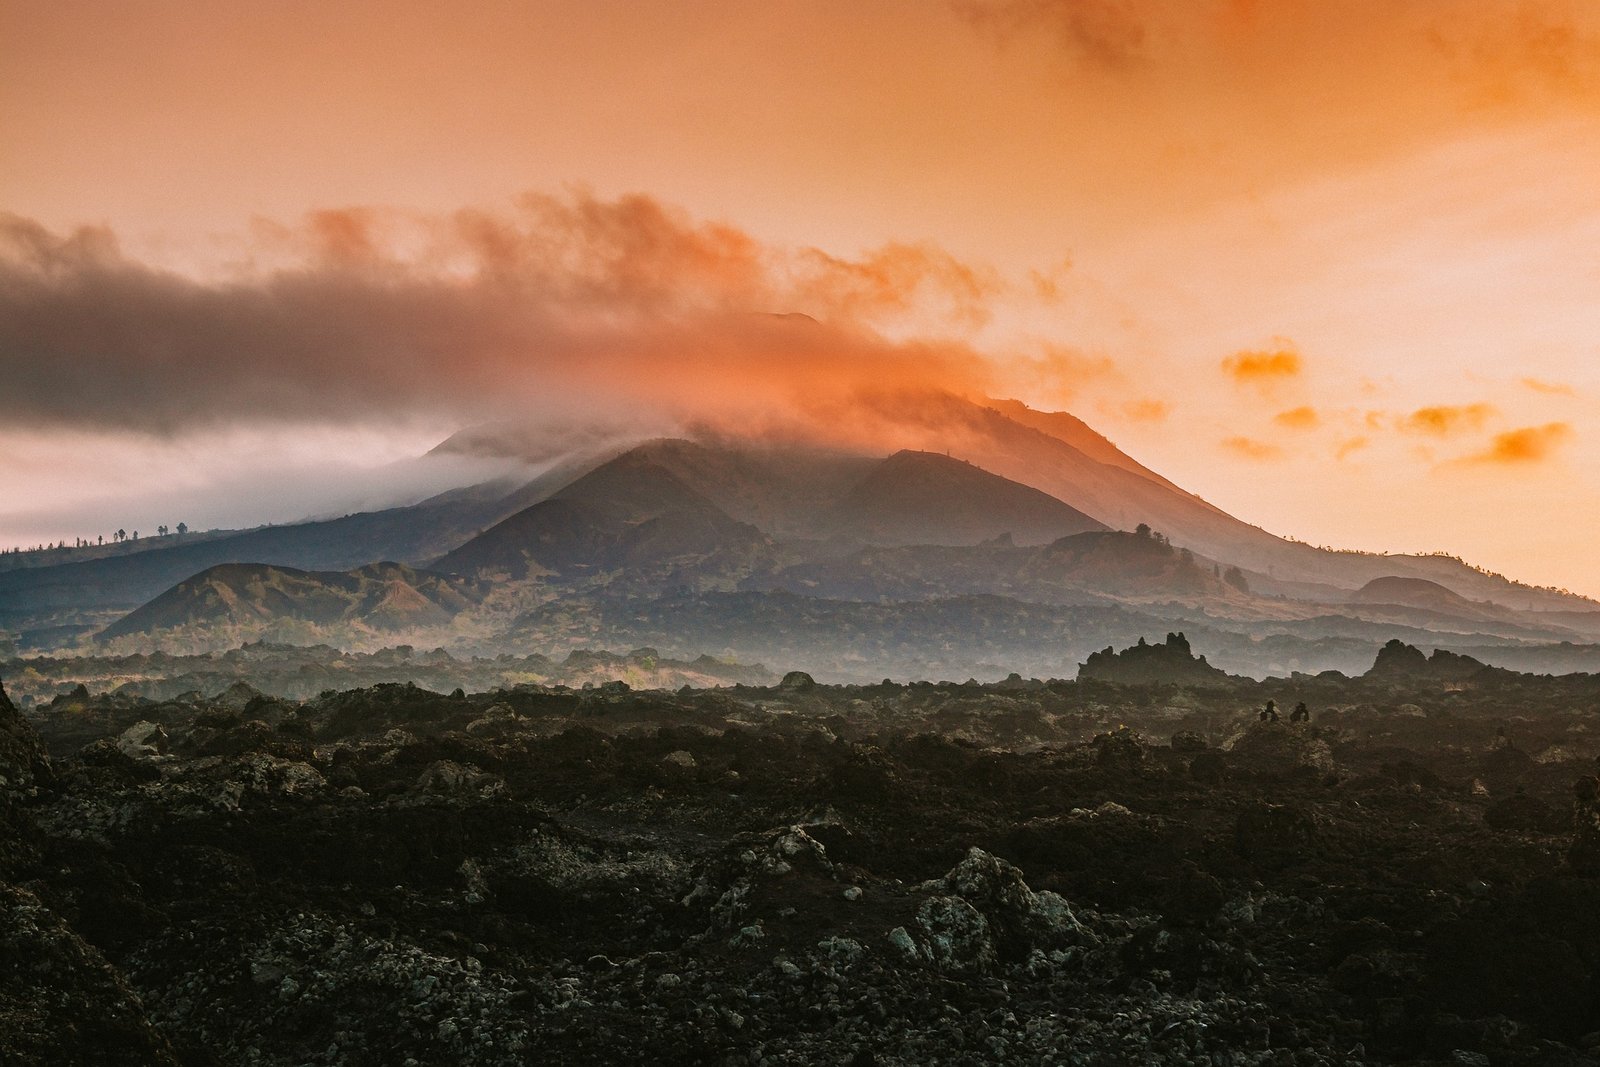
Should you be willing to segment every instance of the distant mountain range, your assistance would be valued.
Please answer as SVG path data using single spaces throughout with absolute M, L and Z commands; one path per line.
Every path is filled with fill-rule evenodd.
M 93 634 L 117 647 L 200 645 L 289 632 L 337 644 L 368 646 L 416 631 L 464 651 L 569 647 L 572 635 L 612 648 L 639 637 L 671 654 L 787 655 L 807 660 L 798 629 L 810 633 L 816 661 L 788 664 L 866 677 L 889 663 L 1003 669 L 1008 647 L 1037 665 L 1055 642 L 1065 657 L 1138 635 L 1127 623 L 1181 630 L 1247 669 L 1268 670 L 1270 641 L 1313 642 L 1295 653 L 1296 664 L 1316 666 L 1315 641 L 1329 640 L 1329 664 L 1344 667 L 1382 645 L 1381 636 L 1430 634 L 1477 650 L 1600 639 L 1600 603 L 1489 574 L 1447 557 L 1333 552 L 1277 538 L 1226 513 L 1139 464 L 1071 414 L 1036 412 L 1014 401 L 976 402 L 943 396 L 881 414 L 883 438 L 908 446 L 887 455 L 806 445 L 739 442 L 708 436 L 627 441 L 610 432 L 566 433 L 567 452 L 554 451 L 551 434 L 505 426 L 462 432 L 435 451 L 526 459 L 544 470 L 536 479 L 465 486 L 410 507 L 132 548 L 96 559 L 0 572 L 0 624 L 23 649 L 75 645 Z M 715 596 L 741 629 L 724 634 L 706 612 Z M 829 636 L 829 618 L 857 635 L 854 648 Z M 990 628 L 989 637 L 960 632 L 966 624 Z

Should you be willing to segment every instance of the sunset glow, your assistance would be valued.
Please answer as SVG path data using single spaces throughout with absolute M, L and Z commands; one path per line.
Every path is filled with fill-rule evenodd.
M 274 485 L 318 486 L 303 507 L 343 511 L 415 489 L 362 479 L 468 425 L 533 413 L 627 421 L 646 434 L 684 426 L 886 448 L 925 444 L 919 414 L 942 392 L 1074 412 L 1147 466 L 1252 524 L 1311 543 L 1380 551 L 1447 551 L 1522 580 L 1600 596 L 1591 531 L 1600 498 L 1600 8 L 1573 0 L 1462 4 L 1111 0 L 955 0 L 947 4 L 393 3 L 366 3 L 50 4 L 0 3 L 0 413 L 0 545 L 27 544 L 173 520 L 185 506 L 219 526 L 295 519 Z

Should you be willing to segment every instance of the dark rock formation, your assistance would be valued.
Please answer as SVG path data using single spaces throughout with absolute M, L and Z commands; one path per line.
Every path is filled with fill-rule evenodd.
M 790 671 L 784 675 L 779 684 L 780 689 L 788 691 L 803 692 L 812 690 L 816 687 L 816 683 L 809 673 L 801 671 Z
M 1391 639 L 1380 649 L 1373 665 L 1364 676 L 1368 679 L 1382 681 L 1401 681 L 1428 680 L 1440 682 L 1463 682 L 1494 669 L 1471 657 L 1437 648 L 1429 657 L 1418 649 L 1397 639 Z
M 37 733 L 11 702 L 0 681 L 0 794 L 25 792 L 49 782 L 53 777 L 50 763 Z
M 1128 684 L 1144 685 L 1161 684 L 1202 685 L 1226 684 L 1232 680 L 1225 672 L 1208 664 L 1204 656 L 1194 656 L 1184 633 L 1168 633 L 1163 644 L 1150 645 L 1141 637 L 1136 645 L 1117 653 L 1111 648 L 1090 655 L 1078 672 L 1078 678 Z

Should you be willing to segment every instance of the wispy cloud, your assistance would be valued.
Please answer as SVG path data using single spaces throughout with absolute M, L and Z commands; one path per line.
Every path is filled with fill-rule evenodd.
M 1242 436 L 1235 436 L 1224 439 L 1221 443 L 1223 448 L 1238 457 L 1253 461 L 1273 461 L 1283 458 L 1285 452 L 1279 446 Z
M 1118 404 L 1117 411 L 1122 417 L 1135 422 L 1160 422 L 1166 420 L 1171 414 L 1172 406 L 1169 402 L 1153 399 L 1140 399 Z
M 1456 406 L 1446 405 L 1425 407 L 1412 412 L 1398 422 L 1405 431 L 1443 437 L 1479 429 L 1495 414 L 1495 409 L 1490 405 L 1482 403 Z
M 954 0 L 952 7 L 978 29 L 995 34 L 1003 39 L 1019 33 L 1044 31 L 1052 36 L 1066 51 L 1080 61 L 1116 71 L 1140 59 L 1147 41 L 1146 14 L 1131 0 Z
M 1335 459 L 1341 462 L 1357 452 L 1369 447 L 1371 443 L 1369 438 L 1362 436 L 1348 438 L 1340 442 L 1335 451 Z
M 1571 385 L 1555 382 L 1551 382 L 1531 377 L 1524 377 L 1518 380 L 1521 385 L 1530 390 L 1545 395 L 1569 397 L 1576 395 L 1576 391 Z
M 1278 425 L 1288 429 L 1305 430 L 1316 428 L 1320 423 L 1320 417 L 1315 409 L 1309 406 L 1302 406 L 1283 411 L 1274 416 L 1274 422 Z
M 1237 384 L 1246 385 L 1270 384 L 1297 378 L 1304 371 L 1302 358 L 1292 343 L 1284 339 L 1277 339 L 1272 348 L 1240 351 L 1224 359 L 1221 364 L 1223 372 Z
M 1465 462 L 1473 464 L 1524 465 L 1538 463 L 1549 459 L 1559 447 L 1574 437 L 1572 425 L 1562 422 L 1553 422 L 1542 426 L 1524 427 L 1496 434 L 1486 450 L 1468 457 Z

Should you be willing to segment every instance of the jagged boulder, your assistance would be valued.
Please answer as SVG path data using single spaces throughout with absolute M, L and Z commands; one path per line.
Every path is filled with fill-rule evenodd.
M 919 888 L 936 893 L 918 908 L 915 934 L 901 927 L 890 933 L 891 943 L 909 957 L 956 971 L 983 971 L 1002 961 L 1020 961 L 1036 950 L 1052 950 L 1085 939 L 1088 934 L 1065 899 L 1056 893 L 1032 891 L 1019 868 L 977 847 L 971 847 L 965 857 L 942 878 L 924 884 Z
M 62 710 L 81 707 L 89 702 L 91 697 L 86 685 L 79 683 L 66 693 L 59 694 L 51 700 L 49 706 L 51 710 Z
M 213 698 L 213 704 L 219 707 L 242 712 L 253 701 L 266 697 L 262 692 L 245 682 L 239 680 L 228 687 Z
M 38 734 L 11 702 L 0 682 L 0 792 L 24 792 L 49 783 L 54 779 L 52 767 Z
M 1185 635 L 1179 632 L 1167 634 L 1164 643 L 1151 645 L 1142 636 L 1136 644 L 1118 653 L 1111 646 L 1090 655 L 1080 666 L 1077 678 L 1135 685 L 1177 684 L 1182 685 L 1217 685 L 1230 683 L 1231 679 L 1227 673 L 1209 664 L 1204 656 L 1195 656 Z
M 504 794 L 506 787 L 504 779 L 496 775 L 448 760 L 439 760 L 428 766 L 417 779 L 413 791 L 418 797 L 433 798 L 449 798 L 465 800 L 486 799 Z
M 796 670 L 786 673 L 779 683 L 778 688 L 782 690 L 800 692 L 810 691 L 816 687 L 816 683 L 812 676 L 805 672 Z
M 118 750 L 132 759 L 151 760 L 158 759 L 168 754 L 169 740 L 163 727 L 156 723 L 148 721 L 141 721 L 129 727 L 120 735 L 116 743 Z
M 11 702 L 0 685 L 0 878 L 36 859 L 34 826 L 24 805 L 43 788 L 56 784 L 54 770 L 38 735 Z M 4 1020 L 0 1017 L 0 1031 L 4 1030 Z M 4 971 L 4 964 L 0 961 L 0 971 Z
M 983 971 L 992 968 L 998 961 L 994 932 L 986 916 L 969 902 L 958 896 L 940 895 L 926 900 L 918 910 L 916 922 L 922 937 L 919 947 L 922 958 L 942 968 L 957 971 Z
M 1397 639 L 1390 639 L 1379 651 L 1373 664 L 1364 677 L 1373 678 L 1409 678 L 1427 675 L 1427 657 L 1421 650 Z
M 528 720 L 505 703 L 496 703 L 485 710 L 483 714 L 466 725 L 464 732 L 470 736 L 489 738 L 498 738 L 513 734 Z M 457 699 L 453 694 L 451 699 Z
M 1372 680 L 1397 682 L 1423 680 L 1439 682 L 1460 682 L 1494 669 L 1473 658 L 1443 649 L 1435 649 L 1431 656 L 1425 654 L 1419 649 L 1396 639 L 1391 639 L 1379 651 L 1372 666 L 1363 677 Z
M 1094 737 L 1091 742 L 1096 754 L 1097 763 L 1103 768 L 1132 772 L 1143 766 L 1148 742 L 1137 732 L 1125 726 L 1121 726 L 1114 730 Z
M 712 931 L 738 930 L 747 923 L 758 887 L 774 881 L 836 882 L 836 866 L 829 858 L 826 847 L 798 823 L 751 834 L 738 834 L 721 854 L 702 866 L 681 902 L 686 908 L 709 904 Z

